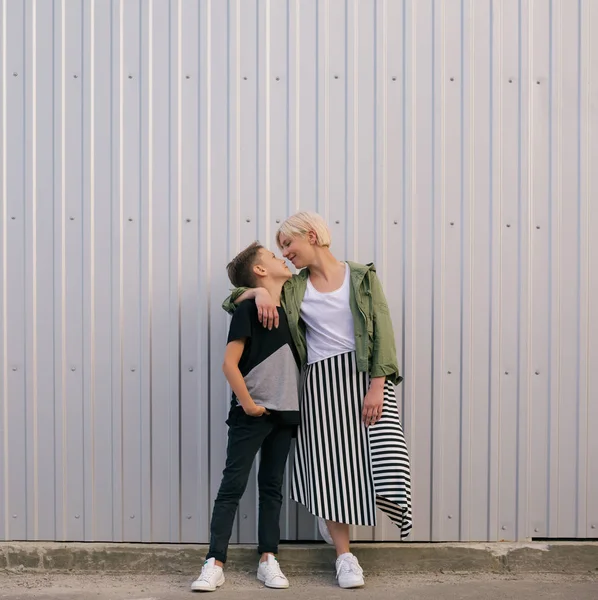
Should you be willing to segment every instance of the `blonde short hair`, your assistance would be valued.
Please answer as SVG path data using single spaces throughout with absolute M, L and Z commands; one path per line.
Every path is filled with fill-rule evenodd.
M 331 243 L 331 235 L 327 224 L 323 217 L 316 213 L 303 211 L 294 214 L 283 222 L 276 233 L 276 241 L 279 248 L 282 249 L 279 239 L 281 235 L 288 237 L 301 237 L 306 236 L 312 230 L 316 236 L 316 245 L 324 247 L 330 247 Z

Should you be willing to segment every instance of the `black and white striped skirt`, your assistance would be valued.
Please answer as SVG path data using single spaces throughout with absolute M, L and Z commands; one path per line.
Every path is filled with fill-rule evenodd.
M 376 526 L 376 506 L 388 515 L 393 523 L 399 527 L 402 539 L 408 536 L 412 527 L 410 469 L 408 452 L 399 416 L 394 387 L 389 381 L 385 383 L 382 419 L 368 429 L 362 422 L 362 403 L 369 387 L 369 374 L 357 371 L 355 353 L 351 352 L 323 360 L 307 367 L 301 403 L 301 423 L 298 430 L 291 495 L 292 499 L 302 504 L 314 515 L 332 521 L 354 525 Z

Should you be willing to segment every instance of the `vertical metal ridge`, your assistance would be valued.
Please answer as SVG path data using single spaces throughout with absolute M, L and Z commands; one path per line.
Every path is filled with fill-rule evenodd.
M 39 495 L 38 474 L 39 470 L 38 447 L 38 349 L 37 326 L 37 133 L 37 51 L 37 1 L 33 1 L 32 6 L 32 49 L 32 82 L 31 86 L 32 108 L 32 132 L 31 136 L 32 150 L 32 278 L 32 322 L 33 344 L 33 416 L 33 491 L 34 519 L 33 535 L 36 540 L 39 536 Z
M 552 454 L 552 406 L 554 399 L 552 384 L 552 354 L 553 332 L 552 324 L 553 304 L 553 249 L 552 245 L 553 235 L 553 214 L 554 202 L 553 179 L 553 148 L 554 136 L 553 113 L 554 106 L 553 97 L 554 66 L 553 47 L 554 31 L 553 0 L 549 0 L 549 42 L 548 46 L 549 60 L 548 89 L 549 106 L 548 115 L 549 145 L 548 174 L 548 228 L 550 239 L 548 246 L 548 319 L 547 328 L 548 332 L 547 363 L 549 372 L 547 424 L 547 475 L 546 506 L 547 516 L 546 535 L 550 535 L 552 528 L 552 504 L 551 500 L 552 476 L 550 458 Z
M 149 481 L 150 495 L 149 502 L 150 506 L 151 532 L 150 536 L 153 542 L 153 445 L 152 441 L 153 431 L 153 319 L 152 311 L 153 297 L 153 204 L 154 166 L 153 159 L 154 147 L 153 124 L 153 72 L 154 66 L 153 62 L 154 56 L 153 50 L 154 2 L 150 1 L 148 5 L 148 77 L 147 85 L 148 103 L 148 148 L 147 152 L 148 170 L 148 279 L 148 315 L 147 319 L 149 362 L 147 376 L 149 380 L 148 388 L 149 392 Z
M 62 391 L 62 473 L 63 495 L 62 511 L 63 515 L 63 527 L 62 538 L 66 540 L 66 519 L 68 491 L 67 464 L 67 445 L 66 408 L 67 404 L 66 391 L 66 256 L 66 233 L 65 229 L 66 209 L 66 145 L 65 141 L 66 135 L 65 115 L 66 111 L 66 37 L 65 28 L 66 20 L 65 16 L 66 6 L 66 0 L 62 0 L 61 5 L 61 120 L 61 247 L 61 348 L 62 352 L 61 361 Z
M 554 293 L 556 320 L 556 328 L 557 344 L 554 349 L 556 366 L 556 401 L 555 405 L 556 417 L 554 425 L 556 451 L 554 456 L 559 456 L 561 444 L 559 428 L 562 396 L 561 383 L 562 379 L 561 344 L 562 303 L 561 294 L 561 227 L 562 205 L 562 175 L 563 133 L 562 104 L 563 48 L 562 9 L 562 0 L 557 0 L 557 13 L 555 22 L 557 29 L 556 45 L 557 49 L 556 64 L 556 123 L 556 162 L 558 166 L 556 170 L 556 204 L 555 208 L 557 217 L 555 225 L 556 233 L 553 239 L 556 261 L 551 267 L 556 274 L 556 286 L 551 291 L 551 297 Z M 555 488 L 556 492 L 555 498 L 556 504 L 556 534 L 559 535 L 561 519 L 559 502 L 561 474 L 557 460 L 555 472 L 556 476 Z
M 236 133 L 235 146 L 235 171 L 237 175 L 235 179 L 235 207 L 237 218 L 235 232 L 235 248 L 240 248 L 241 210 L 241 129 L 240 125 L 241 121 L 241 90 L 239 84 L 241 77 L 241 37 L 240 6 L 241 0 L 236 0 L 237 7 L 236 14 L 236 28 L 235 32 L 236 36 L 236 80 L 237 84 L 236 89 L 235 116 L 236 120 L 235 129 Z
M 179 423 L 182 410 L 182 311 L 183 247 L 182 242 L 183 232 L 182 228 L 183 218 L 183 146 L 182 137 L 183 125 L 182 121 L 183 103 L 182 83 L 183 79 L 182 66 L 183 57 L 182 48 L 183 29 L 182 24 L 182 0 L 178 0 L 178 15 L 177 30 L 178 36 L 177 59 L 177 159 L 178 222 L 177 231 L 178 238 L 177 243 L 177 267 L 178 271 L 177 278 L 178 285 L 177 296 L 178 331 L 177 339 L 178 349 L 178 390 L 177 407 Z M 172 424 L 169 428 L 169 436 L 172 436 Z M 169 512 L 172 516 L 172 504 Z M 172 439 L 170 439 L 170 447 L 172 447 Z M 172 493 L 168 499 L 172 501 Z M 179 449 L 180 447 L 180 433 L 179 435 Z M 180 524 L 179 526 L 179 540 L 180 538 Z M 181 461 L 179 456 L 179 466 Z
M 211 262 L 212 257 L 211 248 L 211 194 L 212 182 L 211 171 L 212 131 L 211 122 L 212 102 L 211 93 L 212 71 L 211 67 L 212 55 L 211 45 L 212 41 L 211 29 L 212 17 L 212 0 L 207 0 L 206 5 L 206 71 L 205 76 L 207 93 L 205 98 L 206 110 L 206 138 L 205 150 L 206 172 L 206 225 L 205 229 L 206 245 L 206 284 L 210 288 L 212 267 Z M 208 375 L 207 379 L 208 399 L 207 421 L 211 422 L 211 400 L 212 379 L 211 375 L 213 363 L 212 357 L 210 352 L 212 339 L 211 310 L 211 296 L 208 292 L 206 298 L 208 319 L 207 320 Z M 211 498 L 211 476 L 212 454 L 210 450 L 212 435 L 210 428 L 208 428 L 208 471 L 207 475 L 208 489 L 208 497 Z
M 582 58 L 582 0 L 578 0 L 577 46 L 578 58 L 577 87 L 577 109 L 578 113 L 577 126 L 577 151 L 578 155 L 577 176 L 577 190 L 578 194 L 577 203 L 577 290 L 578 300 L 577 304 L 576 343 L 576 435 L 577 442 L 576 447 L 576 512 L 575 534 L 580 536 L 580 516 L 579 512 L 580 500 L 580 493 L 581 443 L 580 435 L 581 427 L 580 421 L 581 409 L 581 329 L 582 295 L 581 291 L 582 287 L 581 276 L 582 254 L 581 240 L 582 166 L 582 88 L 581 77 L 583 65 Z
M 90 88 L 90 178 L 90 305 L 90 325 L 91 329 L 90 342 L 90 416 L 91 454 L 90 461 L 92 490 L 91 494 L 92 526 L 92 539 L 96 539 L 97 535 L 96 526 L 96 477 L 95 468 L 96 464 L 95 441 L 95 404 L 96 358 L 96 307 L 95 296 L 96 290 L 95 281 L 96 277 L 95 264 L 96 255 L 95 250 L 95 18 L 96 0 L 91 0 L 90 5 L 90 62 L 89 66 Z
M 359 53 L 359 27 L 358 14 L 359 0 L 353 0 L 353 98 L 353 163 L 352 167 L 353 171 L 353 246 L 353 256 L 358 257 L 359 223 L 358 200 L 359 182 L 358 166 L 359 160 L 359 146 L 358 142 L 359 136 L 359 63 L 358 59 Z M 348 84 L 348 72 L 345 75 Z M 327 23 L 329 16 L 327 12 Z
M 589 1 L 584 4 L 586 14 L 584 19 L 585 29 L 582 33 L 586 48 L 585 61 L 585 77 L 581 75 L 582 81 L 586 79 L 585 111 L 588 119 L 585 152 L 586 156 L 585 171 L 586 209 L 584 219 L 586 231 L 585 236 L 587 243 L 585 261 L 586 266 L 584 279 L 588 284 L 586 303 L 584 309 L 587 316 L 588 335 L 586 335 L 585 352 L 587 360 L 584 383 L 586 395 L 585 404 L 586 402 L 585 412 L 587 418 L 589 411 L 591 391 L 591 337 L 592 291 L 589 285 L 592 270 L 590 224 L 590 210 L 592 194 L 592 170 L 590 166 L 592 162 L 592 150 L 591 141 L 594 137 L 592 129 L 593 120 L 590 111 L 593 87 L 592 75 L 593 71 L 590 67 L 592 52 L 591 17 L 592 6 Z M 591 514 L 588 509 L 590 497 L 589 487 L 587 483 L 590 479 L 590 447 L 588 444 L 585 476 L 586 486 L 585 491 L 586 497 L 585 501 L 586 511 L 585 519 L 586 527 L 585 536 L 590 529 Z M 590 419 L 586 418 L 585 427 L 585 437 L 587 443 L 590 438 Z
M 270 240 L 270 236 L 271 222 L 270 218 L 271 196 L 271 121 L 272 117 L 271 110 L 271 62 L 270 58 L 271 38 L 271 3 L 267 2 L 265 6 L 265 78 L 265 150 L 265 188 L 264 192 L 265 196 L 265 213 L 264 217 L 265 225 L 265 235 L 267 240 Z
M 120 362 L 120 421 L 121 425 L 120 454 L 120 460 L 121 478 L 124 473 L 124 429 L 122 425 L 124 421 L 124 356 L 123 352 L 124 346 L 124 219 L 124 157 L 123 153 L 124 141 L 124 92 L 122 83 L 124 75 L 124 3 L 120 2 L 118 7 L 119 13 L 119 103 L 119 147 L 118 151 L 119 167 L 119 286 L 119 340 Z M 121 488 L 121 504 L 123 508 L 121 516 L 121 530 L 124 539 L 125 529 L 125 517 L 124 513 L 125 501 L 124 495 L 125 489 L 123 484 Z
M 295 130 L 296 139 L 295 148 L 295 169 L 296 173 L 301 173 L 301 70 L 301 38 L 300 34 L 301 12 L 301 0 L 293 0 L 296 13 L 296 30 L 295 39 L 296 43 L 295 54 Z M 295 176 L 295 200 L 293 212 L 298 210 L 301 196 L 301 177 Z M 287 207 L 287 217 L 291 214 L 290 202 Z
M 6 61 L 6 52 L 7 48 L 6 37 L 6 0 L 2 0 L 2 100 L 2 169 L 2 225 L 3 231 L 2 246 L 3 312 L 3 338 L 2 342 L 3 354 L 2 362 L 3 374 L 3 455 L 4 471 L 3 475 L 4 497 L 4 527 L 5 535 L 9 537 L 9 521 L 8 517 L 9 499 L 9 485 L 8 477 L 9 469 L 8 438 L 6 434 L 8 421 L 8 344 L 6 323 L 7 323 L 7 216 L 7 140 L 6 124 L 7 120 L 6 99 L 6 72 L 7 68 Z
M 469 210 L 469 228 L 468 235 L 469 245 L 466 253 L 469 258 L 469 309 L 474 305 L 474 251 L 475 193 L 476 169 L 475 171 L 476 129 L 475 115 L 476 111 L 476 80 L 475 63 L 476 55 L 475 50 L 476 30 L 472 26 L 470 34 L 469 61 L 469 87 L 470 106 L 469 125 L 469 196 L 468 200 Z M 474 387 L 474 341 L 473 310 L 470 310 L 469 318 L 469 338 L 468 383 L 468 387 L 471 398 Z M 467 417 L 467 424 L 469 443 L 467 462 L 468 472 L 463 474 L 463 480 L 467 479 L 468 490 L 471 495 L 472 483 L 472 459 L 474 446 L 471 442 L 472 438 L 472 403 L 470 402 Z M 470 23 L 475 22 L 475 8 L 477 4 L 475 0 L 469 0 Z M 471 510 L 467 516 L 467 532 L 471 532 Z M 464 365 L 462 360 L 462 370 Z
M 489 99 L 490 103 L 489 110 L 490 115 L 489 122 L 489 172 L 488 191 L 490 200 L 488 213 L 490 238 L 489 243 L 489 251 L 488 280 L 490 304 L 488 314 L 488 338 L 489 342 L 488 355 L 488 442 L 488 465 L 486 487 L 487 502 L 486 511 L 487 518 L 486 531 L 487 539 L 492 539 L 490 530 L 491 498 L 491 491 L 492 487 L 491 474 L 492 428 L 492 391 L 493 379 L 492 375 L 493 339 L 494 282 L 493 278 L 494 254 L 494 234 L 493 230 L 494 192 L 494 126 L 495 114 L 494 91 L 494 42 L 495 38 L 494 25 L 494 4 L 492 0 L 489 13 L 489 84 L 490 88 Z

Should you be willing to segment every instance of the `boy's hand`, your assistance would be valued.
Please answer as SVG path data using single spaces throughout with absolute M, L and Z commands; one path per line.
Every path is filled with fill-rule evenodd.
M 254 404 L 253 405 L 244 409 L 245 413 L 249 416 L 254 417 L 260 417 L 264 415 L 264 414 L 269 415 L 270 413 L 262 406 Z
M 279 323 L 279 314 L 275 303 L 274 303 L 270 294 L 267 290 L 260 288 L 256 293 L 255 301 L 258 312 L 258 319 L 262 325 L 270 330 L 274 327 L 278 329 Z

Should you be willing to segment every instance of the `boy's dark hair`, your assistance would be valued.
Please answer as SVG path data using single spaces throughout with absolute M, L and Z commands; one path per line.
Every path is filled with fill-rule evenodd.
M 228 276 L 232 284 L 236 287 L 256 287 L 258 282 L 253 270 L 253 268 L 258 261 L 260 250 L 264 247 L 257 241 L 251 244 L 234 257 L 232 261 L 227 266 L 227 270 Z

